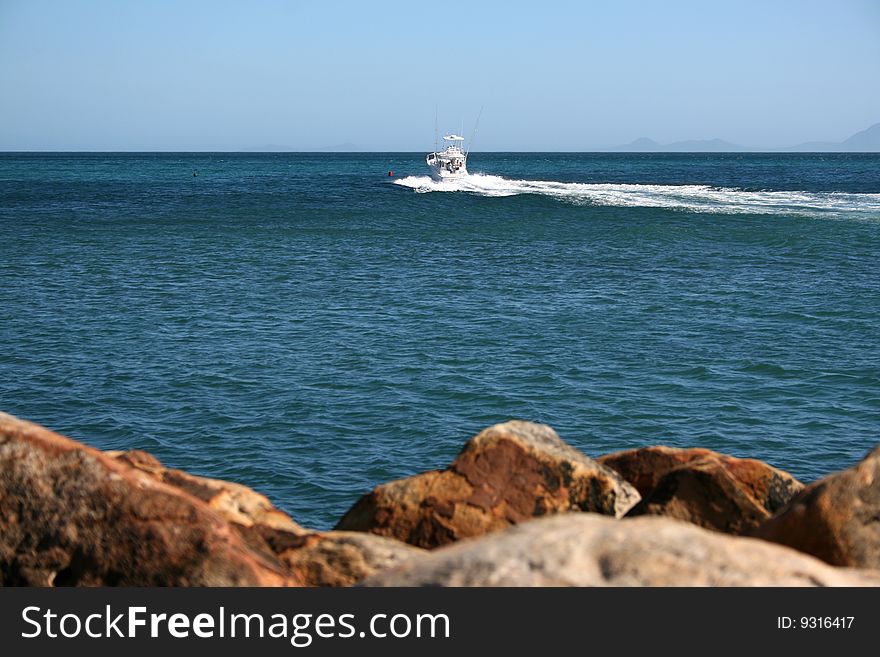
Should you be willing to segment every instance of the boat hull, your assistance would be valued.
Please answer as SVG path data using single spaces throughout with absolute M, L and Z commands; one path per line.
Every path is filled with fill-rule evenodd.
M 446 181 L 464 178 L 468 176 L 467 168 L 463 167 L 454 172 L 450 172 L 446 169 L 432 166 L 429 165 L 431 178 L 437 181 Z
M 426 162 L 431 173 L 431 177 L 435 180 L 444 180 L 459 179 L 468 175 L 466 166 L 467 162 L 467 153 L 457 146 L 451 146 L 443 151 L 430 153 L 426 154 Z

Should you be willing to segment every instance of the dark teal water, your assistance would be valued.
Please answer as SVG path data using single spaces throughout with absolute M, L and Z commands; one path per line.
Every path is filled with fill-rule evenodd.
M 880 155 L 625 155 L 619 154 L 473 154 L 470 171 L 486 173 L 451 188 L 424 180 L 422 154 L 0 154 L 0 407 L 105 449 L 146 448 L 169 465 L 245 483 L 265 493 L 306 526 L 328 527 L 357 497 L 377 483 L 447 464 L 470 434 L 513 416 L 552 424 L 567 441 L 592 455 L 648 444 L 702 446 L 766 460 L 807 480 L 850 465 L 880 440 Z

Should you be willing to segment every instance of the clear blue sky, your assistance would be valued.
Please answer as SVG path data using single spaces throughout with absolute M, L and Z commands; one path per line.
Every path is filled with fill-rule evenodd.
M 716 137 L 756 147 L 783 146 L 809 140 L 840 140 L 880 120 L 880 0 L 806 0 L 522 2 L 402 2 L 127 0 L 0 0 L 0 150 L 237 150 L 273 146 L 304 150 L 352 144 L 367 150 L 427 150 L 433 145 L 435 103 L 440 105 L 441 129 L 459 129 L 463 118 L 467 137 L 481 105 L 485 106 L 475 150 L 585 150 L 616 145 L 644 135 L 662 142 Z

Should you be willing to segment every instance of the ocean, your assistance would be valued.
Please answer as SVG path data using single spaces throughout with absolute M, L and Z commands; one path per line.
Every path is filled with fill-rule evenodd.
M 103 449 L 145 449 L 171 467 L 240 482 L 263 492 L 301 524 L 327 529 L 359 496 L 379 483 L 446 465 L 470 436 L 492 424 L 514 417 L 551 424 L 565 440 L 592 456 L 644 445 L 699 446 L 766 461 L 807 481 L 852 464 L 880 441 L 880 154 L 658 154 L 472 153 L 469 180 L 454 184 L 430 182 L 421 153 L 323 154 L 150 153 L 140 154 L 28 154 L 0 153 L 0 408 Z

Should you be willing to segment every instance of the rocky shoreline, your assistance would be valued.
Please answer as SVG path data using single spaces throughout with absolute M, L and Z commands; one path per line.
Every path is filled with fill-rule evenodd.
M 758 460 L 737 458 L 698 448 L 647 447 L 592 458 L 564 442 L 547 426 L 514 420 L 490 427 L 470 439 L 448 467 L 380 485 L 356 501 L 330 532 L 305 529 L 263 496 L 244 485 L 201 477 L 163 466 L 155 457 L 143 451 L 103 452 L 34 424 L 0 412 L 0 584 L 40 586 L 417 586 L 880 586 L 880 446 L 851 468 L 828 476 L 806 487 L 787 473 Z

